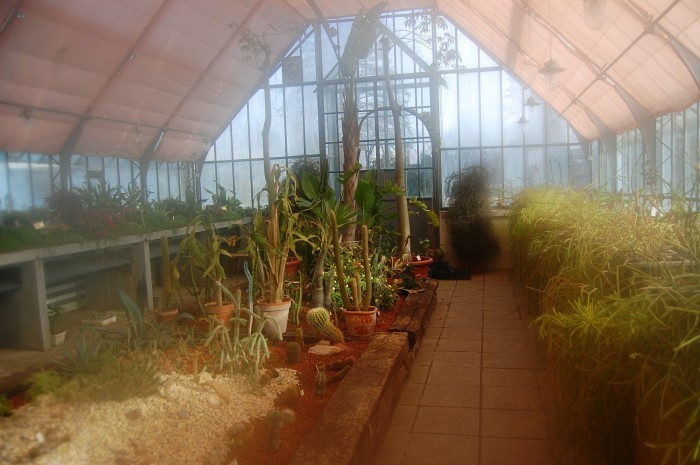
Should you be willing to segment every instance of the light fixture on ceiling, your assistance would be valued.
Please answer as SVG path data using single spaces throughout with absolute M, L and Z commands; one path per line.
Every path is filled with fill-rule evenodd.
M 22 111 L 22 116 L 24 125 L 26 129 L 31 129 L 33 122 L 33 114 L 32 109 L 24 107 Z
M 564 71 L 564 68 L 561 67 L 556 60 L 550 59 L 545 62 L 543 67 L 538 71 L 544 75 L 545 79 L 545 84 L 548 90 L 555 90 L 558 85 L 558 74 Z
M 546 88 L 553 91 L 558 85 L 558 74 L 564 71 L 564 70 L 552 56 L 552 34 L 551 11 L 551 5 L 549 0 L 548 3 L 548 22 L 547 26 L 549 27 L 549 60 L 545 61 L 544 66 L 537 71 L 544 75 Z
M 523 135 L 526 133 L 529 122 L 526 118 L 524 114 L 523 113 L 521 117 L 520 118 L 517 122 L 517 123 L 520 128 L 520 130 Z
M 594 30 L 600 29 L 603 25 L 605 21 L 605 0 L 583 0 L 584 12 L 584 19 L 588 27 Z
M 540 102 L 532 95 L 532 90 L 530 94 L 523 105 L 528 108 L 531 113 L 534 111 L 535 107 L 539 106 Z

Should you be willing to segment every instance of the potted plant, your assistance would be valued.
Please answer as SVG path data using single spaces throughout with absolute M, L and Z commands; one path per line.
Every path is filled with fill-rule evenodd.
M 50 327 L 51 342 L 54 347 L 64 343 L 67 332 L 65 323 L 61 307 L 53 304 L 47 304 Z
M 195 289 L 195 294 L 200 302 L 196 282 L 200 278 L 207 279 L 205 295 L 209 295 L 213 292 L 214 300 L 200 305 L 206 315 L 214 316 L 223 323 L 226 328 L 230 327 L 230 318 L 235 309 L 234 301 L 224 301 L 220 285 L 227 276 L 221 262 L 221 256 L 231 257 L 231 253 L 224 248 L 225 240 L 220 236 L 217 228 L 211 216 L 206 213 L 202 213 L 193 220 L 188 227 L 187 234 L 180 243 L 176 262 L 181 258 L 187 259 L 189 267 L 190 279 Z M 205 233 L 201 241 L 197 235 L 201 232 Z
M 170 250 L 167 236 L 161 234 L 160 243 L 162 255 L 161 258 L 161 266 L 162 292 L 160 302 L 160 306 L 154 310 L 155 315 L 158 322 L 165 323 L 173 321 L 178 316 L 179 308 L 173 305 L 173 299 L 175 291 L 179 284 L 179 272 L 175 262 L 170 260 Z
M 250 238 L 249 251 L 253 258 L 257 280 L 262 296 L 255 302 L 262 315 L 271 319 L 265 326 L 264 333 L 269 337 L 279 336 L 286 331 L 291 299 L 284 292 L 285 269 L 290 252 L 294 252 L 294 246 L 301 233 L 298 230 L 299 212 L 294 210 L 293 205 L 296 190 L 295 186 L 296 180 L 291 172 L 285 167 L 275 165 L 270 168 L 267 186 L 257 196 L 258 208 L 253 219 L 253 228 Z M 266 191 L 268 200 L 267 215 L 263 215 L 263 210 L 260 205 L 260 198 Z
M 368 241 L 368 229 L 366 225 L 361 224 L 362 259 L 365 281 L 365 289 L 362 293 L 360 276 L 358 272 L 350 279 L 350 297 L 346 288 L 345 275 L 343 267 L 335 212 L 331 211 L 330 216 L 334 255 L 338 284 L 344 308 L 343 313 L 348 333 L 353 336 L 366 337 L 373 335 L 376 326 L 377 308 L 370 305 L 372 296 L 372 283 Z

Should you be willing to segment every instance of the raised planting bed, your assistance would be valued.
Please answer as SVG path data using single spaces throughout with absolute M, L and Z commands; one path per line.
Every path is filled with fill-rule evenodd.
M 436 305 L 438 281 L 431 280 L 422 292 L 409 294 L 390 332 L 375 335 L 352 369 L 338 387 L 313 427 L 303 440 L 292 460 L 291 465 L 365 465 L 369 463 L 376 446 L 381 443 L 386 433 L 392 413 L 411 368 L 427 323 Z

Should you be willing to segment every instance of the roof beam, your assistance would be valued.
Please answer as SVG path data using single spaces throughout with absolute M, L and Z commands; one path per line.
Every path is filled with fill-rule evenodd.
M 16 19 L 22 19 L 24 15 L 23 14 L 20 9 L 23 0 L 18 0 L 12 8 L 11 7 L 7 16 L 2 23 L 0 27 L 0 37 L 7 31 Z
M 146 35 L 153 27 L 155 23 L 159 20 L 167 6 L 171 3 L 171 0 L 164 0 L 155 15 L 142 31 L 138 38 L 130 45 L 128 53 L 114 70 L 109 78 L 93 98 L 80 120 L 64 143 L 59 153 L 71 153 L 77 145 L 82 134 L 84 126 L 88 121 L 93 110 L 96 104 L 103 98 L 107 91 L 113 84 L 126 66 L 134 57 L 134 51 L 142 41 Z
M 170 113 L 161 130 L 165 130 L 172 120 L 182 107 L 187 100 L 204 80 L 206 75 L 218 60 L 235 40 L 239 38 L 246 25 L 249 24 L 261 9 L 266 0 L 258 0 L 246 17 L 237 28 L 235 28 L 224 45 L 220 48 L 216 54 L 194 82 L 187 92 L 183 95 L 178 104 Z M 155 154 L 160 146 L 160 140 L 157 145 L 153 143 L 157 139 L 162 139 L 163 135 L 159 133 L 149 146 L 155 148 L 149 153 L 144 153 L 145 162 L 149 162 Z M 213 143 L 210 139 L 209 143 Z

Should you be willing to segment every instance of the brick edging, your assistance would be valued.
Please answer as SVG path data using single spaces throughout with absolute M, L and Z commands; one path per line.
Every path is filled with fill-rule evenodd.
M 407 378 L 429 318 L 436 305 L 438 281 L 430 280 L 423 292 L 409 295 L 396 322 L 388 332 L 375 335 L 361 356 L 336 390 L 312 429 L 303 440 L 292 460 L 291 465 L 366 465 L 371 463 L 375 448 L 384 438 L 395 406 L 403 386 Z

